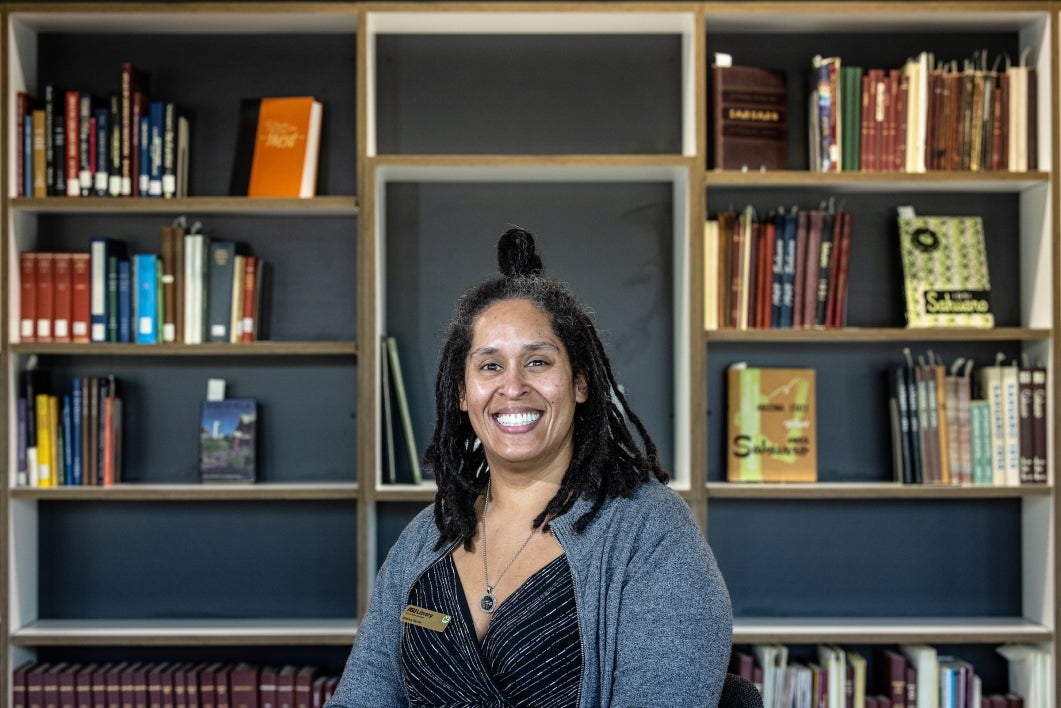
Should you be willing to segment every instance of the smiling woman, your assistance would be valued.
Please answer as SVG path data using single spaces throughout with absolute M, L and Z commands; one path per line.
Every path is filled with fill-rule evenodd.
M 413 519 L 387 557 L 331 708 L 376 705 L 525 705 L 542 706 L 671 705 L 716 706 L 730 654 L 732 617 L 729 597 L 711 551 L 685 503 L 668 486 L 652 440 L 623 395 L 589 313 L 565 284 L 546 276 L 531 233 L 512 228 L 497 243 L 501 274 L 472 287 L 459 299 L 444 342 L 436 382 L 436 426 L 424 458 L 439 484 L 435 505 Z M 677 594 L 694 601 L 675 603 L 665 600 Z

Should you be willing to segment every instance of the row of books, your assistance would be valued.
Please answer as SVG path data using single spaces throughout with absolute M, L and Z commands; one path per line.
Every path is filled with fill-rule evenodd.
M 905 349 L 906 363 L 889 369 L 889 401 L 895 480 L 907 483 L 1012 486 L 1047 483 L 1049 476 L 1046 421 L 1047 372 L 1044 366 L 1006 362 L 1001 355 L 993 364 L 974 369 L 974 361 L 957 358 L 948 369 L 931 351 L 915 360 L 909 350 Z
M 123 708 L 130 706 L 149 708 L 321 708 L 334 692 L 339 679 L 313 666 L 261 666 L 245 662 L 125 662 L 97 663 L 27 662 L 12 670 L 12 708 L 33 708 L 37 706 L 68 706 L 72 708 Z
M 119 239 L 101 236 L 91 238 L 90 251 L 68 253 L 32 251 L 20 252 L 20 342 L 86 343 L 91 342 L 135 342 L 140 344 L 224 342 L 245 343 L 265 339 L 269 264 L 237 242 L 215 239 L 197 231 L 185 232 L 184 226 L 164 226 L 160 252 L 128 254 L 127 244 Z
M 722 328 L 835 328 L 845 326 L 847 287 L 853 219 L 851 212 L 838 208 L 831 202 L 816 208 L 780 208 L 760 218 L 749 204 L 741 211 L 720 211 L 705 223 L 705 329 L 712 330 Z
M 923 643 L 876 647 L 872 665 L 861 652 L 827 644 L 817 646 L 815 660 L 790 661 L 790 648 L 782 644 L 758 644 L 747 647 L 737 647 L 732 651 L 729 670 L 752 682 L 760 690 L 765 708 L 1019 708 L 1047 705 L 1050 674 L 1050 656 L 1047 650 L 1029 645 L 1005 645 L 996 650 L 1009 661 L 1010 686 L 1008 692 L 985 693 L 979 676 L 970 662 L 949 654 L 940 654 L 936 648 Z
M 851 170 L 897 172 L 1009 170 L 1014 172 L 1037 169 L 1036 69 L 1026 66 L 1026 53 L 1014 64 L 1008 56 L 997 56 L 990 65 L 986 50 L 963 61 L 937 61 L 931 52 L 923 51 L 897 68 L 869 68 L 844 64 L 840 57 L 815 56 L 812 61 L 812 92 L 809 123 L 812 171 L 835 172 Z
M 112 486 L 122 480 L 122 402 L 116 377 L 112 375 L 75 377 L 67 391 L 53 393 L 47 372 L 38 368 L 22 372 L 17 401 L 17 453 L 16 486 L 47 487 L 82 485 Z
M 380 343 L 383 463 L 385 472 L 383 481 L 392 484 L 405 481 L 420 485 L 423 481 L 424 473 L 420 463 L 419 454 L 411 419 L 411 413 L 399 356 L 396 337 L 383 335 Z M 404 443 L 405 455 L 409 468 L 409 480 L 399 480 L 399 455 L 395 450 L 396 439 L 400 436 Z
M 965 61 L 942 61 L 926 50 L 895 68 L 867 68 L 845 64 L 839 56 L 812 58 L 809 81 L 808 124 L 809 167 L 814 172 L 866 171 L 883 172 L 970 171 L 992 170 L 1017 172 L 1037 169 L 1037 74 L 1023 53 L 1015 64 L 1008 56 L 997 56 L 989 66 L 988 52 L 978 52 Z M 731 56 L 717 52 L 712 69 L 712 128 L 715 169 L 778 170 L 788 169 L 788 75 L 783 69 L 734 64 Z
M 148 74 L 129 61 L 120 64 L 120 89 L 102 99 L 87 91 L 65 90 L 48 83 L 39 98 L 27 91 L 17 92 L 16 119 L 21 129 L 21 149 L 16 151 L 18 196 L 31 197 L 63 196 L 70 197 L 182 197 L 187 195 L 189 148 L 189 122 L 174 102 L 150 98 Z

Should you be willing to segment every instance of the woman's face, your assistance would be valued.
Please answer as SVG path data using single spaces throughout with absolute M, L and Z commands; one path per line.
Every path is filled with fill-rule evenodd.
M 471 347 L 465 363 L 465 376 L 460 402 L 460 409 L 467 412 L 472 426 L 481 441 L 492 471 L 524 472 L 545 478 L 562 479 L 571 458 L 575 407 L 588 397 L 585 377 L 573 373 L 566 349 L 553 330 L 548 316 L 534 304 L 525 299 L 510 299 L 497 302 L 482 312 L 473 323 Z

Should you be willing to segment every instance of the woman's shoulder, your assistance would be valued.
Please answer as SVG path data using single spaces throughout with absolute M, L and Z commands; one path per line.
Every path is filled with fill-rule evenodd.
M 424 508 L 405 526 L 391 550 L 391 555 L 399 554 L 404 561 L 413 561 L 422 554 L 431 553 L 440 536 L 434 518 L 434 509 L 433 505 Z

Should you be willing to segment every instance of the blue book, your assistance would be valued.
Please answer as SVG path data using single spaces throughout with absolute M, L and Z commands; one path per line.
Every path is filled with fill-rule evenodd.
M 158 291 L 157 287 L 158 277 L 157 268 L 158 258 L 157 254 L 135 254 L 136 290 L 135 310 L 136 314 L 136 342 L 143 344 L 158 344 Z
M 75 377 L 72 381 L 71 406 L 71 429 L 72 440 L 69 448 L 71 461 L 72 475 L 72 484 L 81 485 L 83 480 L 82 467 L 82 399 L 81 378 Z
M 796 252 L 796 238 L 798 223 L 798 212 L 794 209 L 784 217 L 784 246 L 782 272 L 782 282 L 781 317 L 780 328 L 791 328 L 793 324 L 794 289 Z
M 72 411 L 71 396 L 67 394 L 62 396 L 61 403 L 61 417 L 62 421 L 64 450 L 63 458 L 60 462 L 64 483 L 68 486 L 74 485 L 72 459 Z
M 132 333 L 133 307 L 133 301 L 131 287 L 132 275 L 130 261 L 122 258 L 117 264 L 118 311 L 117 316 L 118 333 L 117 342 L 129 343 L 133 341 Z
M 770 328 L 781 327 L 782 290 L 784 246 L 784 233 L 785 215 L 783 210 L 773 216 L 774 236 L 772 268 L 771 273 L 772 277 L 770 295 L 771 293 L 771 317 Z
M 94 109 L 94 115 L 96 122 L 96 168 L 93 186 L 95 195 L 103 197 L 108 196 L 109 192 L 110 157 L 110 141 L 111 137 L 110 120 L 110 112 L 107 107 Z
M 149 140 L 149 172 L 148 195 L 152 197 L 163 197 L 162 169 L 163 132 L 165 105 L 164 101 L 151 101 L 149 112 L 150 119 Z

